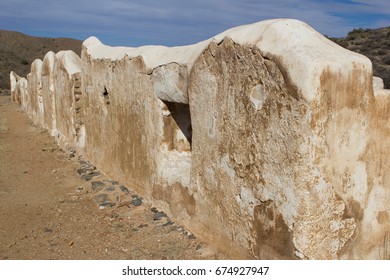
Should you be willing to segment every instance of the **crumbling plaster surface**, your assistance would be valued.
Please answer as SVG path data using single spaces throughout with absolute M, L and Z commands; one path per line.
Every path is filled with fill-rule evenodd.
M 152 75 L 145 65 L 141 57 L 130 58 L 125 56 L 115 62 L 110 59 L 92 59 L 85 47 L 82 52 L 83 68 L 83 91 L 85 91 L 85 114 L 86 142 L 84 151 L 86 156 L 108 175 L 127 183 L 144 195 L 157 198 L 156 203 L 165 208 L 172 209 L 177 217 L 188 215 L 186 211 L 177 206 L 183 204 L 182 192 L 188 187 L 191 162 L 189 151 L 189 144 L 173 118 L 172 113 L 166 104 L 155 96 L 152 82 Z M 176 185 L 177 195 L 172 189 Z
M 42 84 L 42 97 L 44 105 L 44 122 L 45 128 L 49 131 L 52 136 L 55 136 L 56 127 L 56 123 L 55 108 L 56 110 L 55 101 L 54 75 L 55 57 L 55 53 L 50 51 L 45 56 L 43 60 L 42 67 L 42 72 L 41 76 Z
M 240 46 L 227 37 L 220 45 L 212 43 L 195 64 L 192 74 L 189 94 L 192 111 L 198 118 L 193 118 L 193 156 L 192 183 L 197 186 L 199 198 L 195 196 L 198 208 L 206 210 L 196 218 L 206 223 L 212 217 L 213 230 L 218 226 L 220 231 L 234 244 L 239 244 L 255 256 L 262 258 L 291 258 L 296 257 L 319 258 L 336 258 L 340 250 L 354 233 L 355 223 L 353 218 L 343 218 L 345 204 L 340 200 L 314 163 L 315 135 L 310 125 L 312 112 L 309 104 L 284 77 L 276 63 L 263 57 L 257 48 Z M 215 215 L 206 211 L 215 211 L 210 205 L 219 205 L 219 212 Z
M 298 20 L 277 19 L 234 28 L 195 45 L 170 48 L 159 46 L 132 48 L 104 46 L 95 36 L 84 41 L 81 60 L 71 53 L 48 54 L 42 62 L 36 60 L 28 77 L 27 111 L 35 123 L 51 128 L 62 142 L 72 145 L 108 175 L 128 184 L 198 236 L 237 258 L 259 258 L 358 259 L 363 258 L 388 259 L 390 178 L 386 171 L 390 170 L 390 95 L 378 78 L 373 78 L 371 62 L 365 57 L 341 48 Z M 11 91 L 17 94 L 18 77 L 11 74 Z
M 84 146 L 85 138 L 85 129 L 82 124 L 82 113 L 80 101 L 81 93 L 81 59 L 73 51 L 62 51 L 56 54 L 52 52 L 48 52 L 42 60 L 36 59 L 31 66 L 31 70 L 26 79 L 20 77 L 14 72 L 10 72 L 11 89 L 12 99 L 20 104 L 32 120 L 34 124 L 39 126 L 48 130 L 51 135 L 55 137 L 57 141 L 63 148 L 72 147 L 78 148 L 81 151 Z
M 55 61 L 52 75 L 54 75 L 53 86 L 55 92 L 54 105 L 55 108 L 53 113 L 56 118 L 56 124 L 55 131 L 52 132 L 62 147 L 72 146 L 77 148 L 81 151 L 84 146 L 85 139 L 85 135 L 83 123 L 83 104 L 81 86 L 81 67 L 82 63 L 80 58 L 73 51 L 60 51 L 55 56 Z
M 38 126 L 44 127 L 44 122 L 43 117 L 44 111 L 42 95 L 42 83 L 41 79 L 42 67 L 42 63 L 43 63 L 41 59 L 35 59 L 31 65 L 31 72 L 27 75 L 28 87 L 29 97 L 29 101 L 27 108 L 27 113 L 35 125 L 40 125 Z
M 83 92 L 85 92 L 85 116 L 86 138 L 85 155 L 92 160 L 100 168 L 109 174 L 136 185 L 149 188 L 156 177 L 156 170 L 155 155 L 159 146 L 157 135 L 160 121 L 156 115 L 160 112 L 158 103 L 152 94 L 151 86 L 141 58 L 130 59 L 126 57 L 116 61 L 102 59 L 97 61 L 90 58 L 84 49 L 82 54 L 83 60 Z

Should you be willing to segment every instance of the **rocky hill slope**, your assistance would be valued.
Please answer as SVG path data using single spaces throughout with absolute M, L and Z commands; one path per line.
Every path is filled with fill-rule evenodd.
M 7 89 L 9 88 L 9 72 L 13 70 L 18 74 L 25 77 L 30 71 L 30 65 L 34 59 L 39 58 L 43 59 L 44 55 L 49 51 L 57 52 L 61 50 L 72 50 L 80 56 L 82 41 L 73 39 L 63 38 L 46 38 L 29 36 L 18 32 L 0 30 L 0 88 Z

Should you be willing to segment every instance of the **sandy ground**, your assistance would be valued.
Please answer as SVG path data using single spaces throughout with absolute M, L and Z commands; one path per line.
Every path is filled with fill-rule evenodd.
M 54 139 L 45 131 L 32 125 L 25 114 L 21 111 L 18 105 L 11 103 L 10 96 L 0 96 L 0 259 L 204 259 L 224 259 L 223 255 L 215 253 L 210 246 L 201 242 L 194 236 L 178 225 L 170 221 L 168 217 L 156 217 L 156 211 L 149 202 L 144 200 L 140 203 L 123 203 L 101 209 L 96 203 L 96 190 L 91 188 L 91 181 L 104 181 L 105 177 L 97 177 L 90 181 L 83 180 L 76 171 L 80 168 L 79 158 L 75 157 L 70 159 L 55 143 Z M 132 197 L 138 197 L 131 191 L 131 187 L 127 186 Z

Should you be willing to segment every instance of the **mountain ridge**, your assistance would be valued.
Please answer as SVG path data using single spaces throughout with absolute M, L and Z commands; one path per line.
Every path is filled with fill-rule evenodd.
M 31 63 L 38 58 L 43 59 L 44 55 L 49 51 L 57 52 L 63 50 L 71 50 L 80 56 L 81 52 L 82 41 L 70 38 L 60 38 L 38 37 L 27 35 L 17 31 L 12 31 L 0 30 L 0 88 L 9 89 L 9 72 L 14 71 L 19 75 L 25 77 L 30 71 Z M 325 35 L 329 39 L 343 47 L 352 51 L 365 55 L 372 61 L 373 67 L 373 73 L 384 80 L 385 88 L 390 88 L 390 25 L 389 27 L 370 29 L 355 29 L 348 33 L 347 37 L 339 38 L 330 38 Z

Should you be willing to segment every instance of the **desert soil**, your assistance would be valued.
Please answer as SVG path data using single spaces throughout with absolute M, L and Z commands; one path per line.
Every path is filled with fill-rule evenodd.
M 58 147 L 53 139 L 45 130 L 35 127 L 17 105 L 10 101 L 10 96 L 0 96 L 0 259 L 148 259 L 216 259 L 226 258 L 221 254 L 215 253 L 210 246 L 201 242 L 194 236 L 153 208 L 150 202 L 141 199 L 127 186 L 131 197 L 136 198 L 132 203 L 118 203 L 112 207 L 98 207 L 96 197 L 96 190 L 91 187 L 91 181 L 107 182 L 103 174 L 87 182 L 75 171 L 80 170 L 80 159 L 76 156 L 72 158 Z

